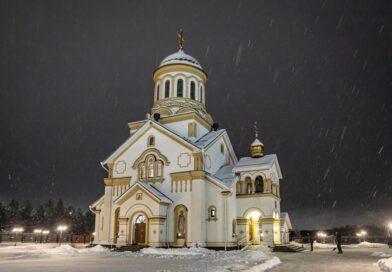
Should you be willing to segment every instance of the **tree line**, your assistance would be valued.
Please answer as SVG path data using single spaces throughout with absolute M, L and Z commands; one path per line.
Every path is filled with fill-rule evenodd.
M 51 231 L 56 231 L 58 225 L 62 224 L 68 226 L 68 232 L 75 234 L 87 234 L 93 232 L 94 228 L 94 214 L 90 211 L 83 212 L 80 208 L 75 208 L 71 206 L 65 207 L 61 198 L 55 203 L 50 199 L 43 205 L 38 205 L 35 209 L 29 200 L 26 200 L 21 203 L 13 198 L 7 205 L 0 201 L 0 232 L 11 231 L 15 227 L 23 227 L 25 232 L 32 232 L 36 229 L 47 229 Z

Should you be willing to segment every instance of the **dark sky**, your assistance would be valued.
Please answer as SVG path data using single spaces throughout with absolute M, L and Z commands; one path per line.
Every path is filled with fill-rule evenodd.
M 183 28 L 186 38 L 185 51 L 199 60 L 209 75 L 206 91 L 207 108 L 219 126 L 227 129 L 238 157 L 249 155 L 248 149 L 253 137 L 252 122 L 258 121 L 266 153 L 277 153 L 284 177 L 281 183 L 283 200 L 281 209 L 289 211 L 295 227 L 316 227 L 347 224 L 382 223 L 392 217 L 392 1 L 215 1 L 0 1 L 0 199 L 7 202 L 12 198 L 33 200 L 36 204 L 60 197 L 68 204 L 85 208 L 104 193 L 103 178 L 107 175 L 99 163 L 128 137 L 127 122 L 142 120 L 152 105 L 153 86 L 152 73 L 162 59 L 177 50 L 176 30 Z

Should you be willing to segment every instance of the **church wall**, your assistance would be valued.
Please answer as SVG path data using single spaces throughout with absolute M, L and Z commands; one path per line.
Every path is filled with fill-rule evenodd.
M 275 199 L 271 197 L 249 197 L 247 198 L 237 198 L 237 217 L 241 218 L 246 216 L 246 212 L 252 208 L 256 208 L 262 211 L 263 217 L 272 217 L 273 215 L 273 211 L 278 209 L 275 209 Z M 280 201 L 276 200 L 278 205 L 277 207 L 279 208 L 279 202 Z
M 229 152 L 225 143 L 222 136 L 215 143 L 206 150 L 205 155 L 205 167 L 206 171 L 213 174 L 217 172 L 221 166 L 229 163 Z M 222 154 L 221 149 L 221 144 L 223 144 L 224 148 L 224 152 Z
M 188 124 L 191 123 L 196 123 L 197 131 L 197 137 L 193 139 L 195 140 L 195 141 L 203 136 L 207 133 L 209 132 L 205 127 L 201 125 L 198 121 L 194 120 L 185 120 L 183 121 L 182 121 L 164 124 L 166 125 L 164 126 L 169 128 L 169 129 L 174 131 L 181 135 L 181 136 L 189 138 L 188 137 Z
M 154 128 L 150 128 L 144 135 L 139 138 L 137 142 L 132 145 L 126 152 L 116 159 L 114 166 L 113 174 L 114 178 L 127 177 L 131 177 L 131 184 L 138 179 L 138 174 L 137 169 L 133 169 L 132 167 L 137 158 L 148 148 L 147 144 L 149 136 L 153 135 L 155 138 L 155 146 L 151 147 L 157 149 L 165 156 L 166 156 L 170 163 L 167 167 L 166 164 L 163 169 L 163 174 L 164 182 L 156 182 L 154 185 L 165 194 L 169 196 L 172 195 L 171 190 L 171 180 L 170 173 L 190 171 L 194 169 L 194 164 L 193 151 L 186 148 Z M 117 165 L 121 165 L 121 168 L 116 168 Z M 176 198 L 176 194 L 173 194 L 173 198 Z

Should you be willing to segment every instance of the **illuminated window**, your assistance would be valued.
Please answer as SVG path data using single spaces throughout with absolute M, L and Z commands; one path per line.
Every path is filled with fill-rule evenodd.
M 148 182 L 150 181 L 154 182 L 163 180 L 163 161 L 159 160 L 155 156 L 151 154 L 146 157 L 145 161 L 142 162 L 138 164 L 138 176 L 139 180 Z

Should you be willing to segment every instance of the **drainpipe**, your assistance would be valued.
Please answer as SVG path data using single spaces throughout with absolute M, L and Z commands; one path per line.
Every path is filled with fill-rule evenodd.
M 226 252 L 227 250 L 227 227 L 226 220 L 227 222 L 226 218 L 227 214 L 226 215 L 227 198 L 228 197 L 224 196 L 224 228 L 225 238 L 224 247 Z

